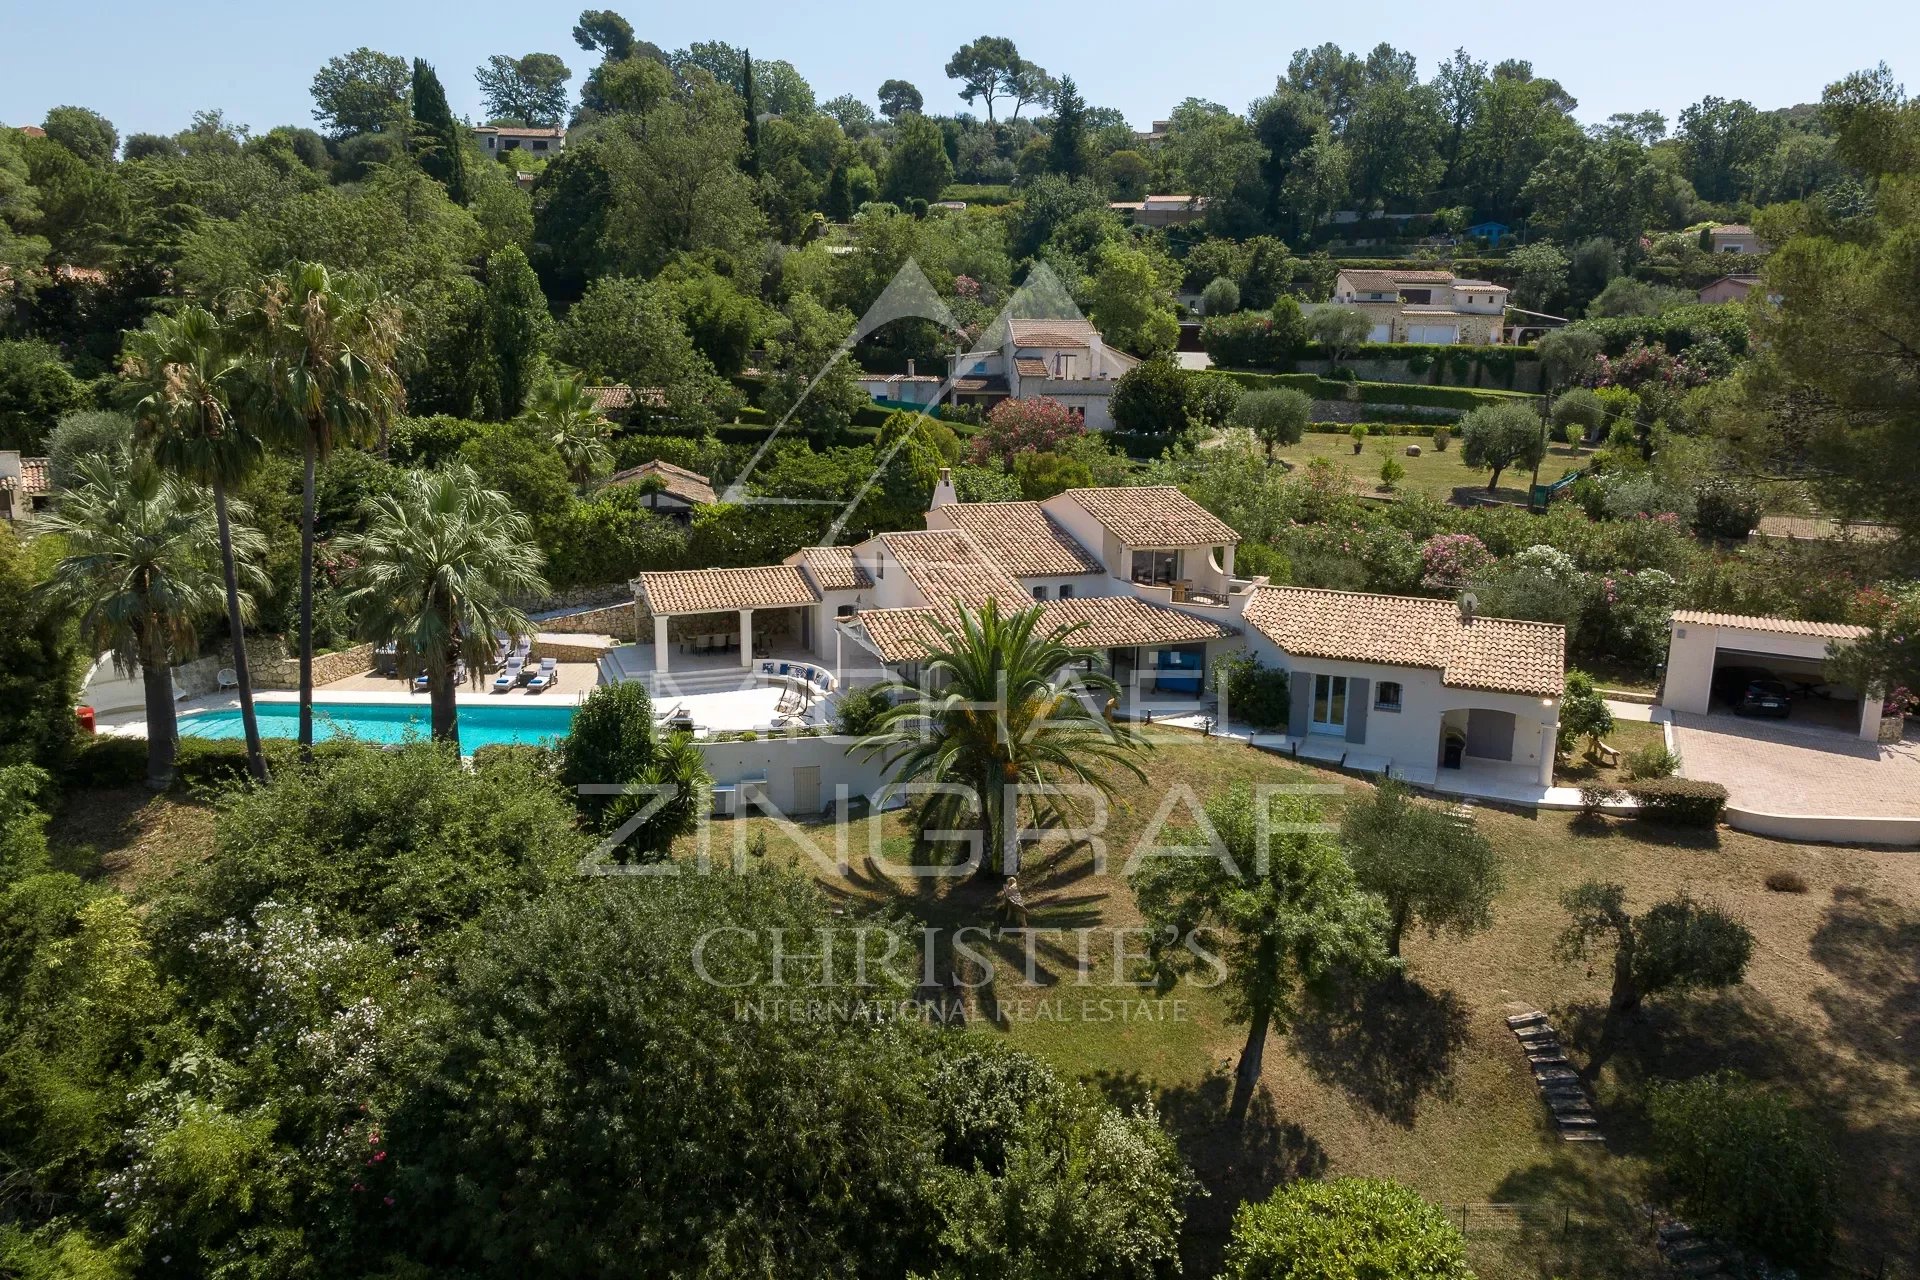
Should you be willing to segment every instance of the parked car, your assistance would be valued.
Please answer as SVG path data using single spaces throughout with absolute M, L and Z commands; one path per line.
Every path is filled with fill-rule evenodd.
M 1792 693 L 1786 682 L 1773 678 L 1764 678 L 1747 683 L 1734 707 L 1738 714 L 1787 718 L 1790 714 Z

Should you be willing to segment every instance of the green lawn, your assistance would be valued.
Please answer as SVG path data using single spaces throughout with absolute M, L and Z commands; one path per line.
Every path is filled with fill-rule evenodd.
M 1084 844 L 1031 856 L 1023 876 L 1032 927 L 1058 929 L 1062 940 L 1036 946 L 1038 987 L 1024 986 L 1022 949 L 1008 938 L 989 945 L 1001 980 L 968 1000 L 974 1033 L 1005 1037 L 1123 1099 L 1154 1100 L 1211 1194 L 1193 1206 L 1187 1244 L 1188 1275 L 1213 1275 L 1235 1204 L 1300 1173 L 1391 1174 L 1466 1217 L 1474 1264 L 1484 1280 L 1665 1274 L 1634 1206 L 1648 1196 L 1644 1088 L 1650 1076 L 1684 1076 L 1731 1064 L 1829 1114 L 1842 1156 L 1843 1250 L 1863 1266 L 1920 1252 L 1911 1206 L 1920 1170 L 1920 987 L 1912 963 L 1920 941 L 1920 860 L 1908 854 L 1796 846 L 1726 832 L 1690 837 L 1629 824 L 1592 826 L 1574 816 L 1478 810 L 1480 824 L 1506 857 L 1507 881 L 1491 931 L 1468 939 L 1410 937 L 1411 984 L 1402 998 L 1362 997 L 1270 1044 L 1256 1119 L 1245 1139 L 1230 1140 L 1223 1126 L 1229 1071 L 1245 1038 L 1217 996 L 1180 987 L 1147 1021 L 1080 1003 L 1112 992 L 1076 988 L 1072 929 L 1139 922 L 1120 865 L 1168 788 L 1183 784 L 1203 798 L 1235 780 L 1366 783 L 1292 765 L 1241 746 L 1188 738 L 1155 751 L 1151 786 L 1114 799 L 1103 871 Z M 1605 975 L 1552 959 L 1561 892 L 1592 876 L 1622 881 L 1636 909 L 1683 890 L 1730 907 L 1760 939 L 1747 983 L 1733 993 L 1655 1009 L 1603 1066 L 1596 1089 L 1608 1147 L 1558 1141 L 1503 1016 L 1521 1005 L 1550 1010 L 1579 1061 L 1593 1046 Z M 852 834 L 847 875 L 810 860 L 768 825 L 768 859 L 802 865 L 852 911 L 884 906 L 930 926 L 990 925 L 998 918 L 992 889 L 978 881 L 893 880 L 862 854 L 875 822 L 885 859 L 906 863 L 911 841 L 898 814 L 865 820 Z M 1769 893 L 1761 883 L 1770 870 L 1797 869 L 1813 888 L 1805 895 Z M 1481 1208 L 1490 1203 L 1528 1205 L 1523 1221 Z M 1652 726 L 1632 725 L 1615 742 L 1635 746 Z
M 1388 452 L 1404 466 L 1407 473 L 1399 485 L 1399 492 L 1427 494 L 1443 500 L 1452 498 L 1456 489 L 1470 489 L 1484 494 L 1489 474 L 1486 470 L 1468 468 L 1462 461 L 1457 434 L 1444 451 L 1435 450 L 1431 441 L 1423 437 L 1370 435 L 1362 452 L 1355 456 L 1350 437 L 1344 434 L 1308 433 L 1299 444 L 1276 450 L 1276 457 L 1298 466 L 1316 457 L 1325 457 L 1352 477 L 1357 491 L 1369 494 L 1379 493 L 1379 471 Z M 1551 482 L 1584 465 L 1585 454 L 1571 446 L 1553 445 L 1540 470 L 1541 482 Z M 1526 502 L 1530 472 L 1524 469 L 1503 473 L 1497 496 L 1510 501 Z M 1407 445 L 1419 445 L 1422 455 L 1416 458 L 1405 455 Z

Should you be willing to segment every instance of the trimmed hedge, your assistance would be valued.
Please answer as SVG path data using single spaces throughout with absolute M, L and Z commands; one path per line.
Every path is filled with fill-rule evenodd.
M 1750 332 L 1745 308 L 1723 304 L 1690 304 L 1672 308 L 1657 315 L 1587 319 L 1575 322 L 1570 328 L 1597 334 L 1602 340 L 1608 356 L 1622 355 L 1636 339 L 1678 355 L 1707 338 L 1717 338 L 1736 356 L 1748 352 Z
M 1727 789 L 1721 784 L 1677 777 L 1635 780 L 1625 786 L 1626 793 L 1639 805 L 1639 817 L 1674 825 L 1709 828 L 1718 825 L 1729 797 Z
M 1274 374 L 1240 370 L 1219 370 L 1250 390 L 1278 386 L 1304 391 L 1318 401 L 1347 401 L 1349 388 L 1356 388 L 1358 401 L 1363 404 L 1397 404 L 1469 411 L 1484 405 L 1536 398 L 1526 393 L 1489 389 L 1386 382 L 1348 382 L 1307 374 Z
M 127 736 L 103 735 L 94 737 L 80 749 L 63 779 L 76 789 L 107 789 L 143 785 L 146 779 L 147 739 Z M 174 789 L 209 788 L 243 780 L 248 776 L 245 741 L 181 737 L 176 748 Z M 298 756 L 297 741 L 285 738 L 266 738 L 262 745 L 271 771 L 295 766 Z M 357 750 L 366 749 L 366 744 L 342 740 L 317 743 L 314 749 L 316 761 L 337 760 Z

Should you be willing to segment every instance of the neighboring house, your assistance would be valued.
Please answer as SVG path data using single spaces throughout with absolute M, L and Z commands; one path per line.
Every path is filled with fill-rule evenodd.
M 1433 270 L 1368 270 L 1341 270 L 1336 277 L 1333 303 L 1362 311 L 1372 322 L 1368 342 L 1492 345 L 1501 341 L 1509 290 L 1489 282 L 1455 278 L 1450 272 Z
M 952 398 L 955 404 L 977 404 L 988 408 L 1007 398 L 1025 399 L 1043 396 L 1054 399 L 1080 415 L 1089 430 L 1107 431 L 1114 425 L 1108 405 L 1114 382 L 1140 361 L 1108 346 L 1094 325 L 1082 320 L 1010 319 L 989 329 L 988 340 L 997 338 L 999 345 L 953 357 Z
M 52 501 L 48 462 L 45 457 L 23 457 L 19 451 L 0 450 L 0 518 L 12 523 L 24 520 L 34 512 L 44 509 Z
M 31 125 L 18 126 L 17 131 L 23 135 L 30 137 L 43 138 L 47 136 L 43 128 Z
M 503 153 L 521 150 L 536 154 L 552 154 L 564 151 L 567 129 L 560 127 L 479 126 L 471 130 L 490 156 L 497 157 Z
M 921 531 L 881 533 L 853 546 L 804 548 L 777 566 L 643 574 L 634 584 L 640 636 L 652 636 L 656 677 L 693 653 L 737 649 L 742 668 L 771 655 L 820 663 L 829 689 L 890 676 L 914 681 L 941 622 L 992 599 L 1008 610 L 1040 606 L 1044 625 L 1076 627 L 1066 643 L 1086 651 L 1088 667 L 1114 677 L 1135 713 L 1204 706 L 1219 659 L 1243 650 L 1291 674 L 1292 716 L 1277 745 L 1305 757 L 1428 784 L 1467 770 L 1492 783 L 1528 788 L 1550 784 L 1564 676 L 1564 627 L 1478 616 L 1452 601 L 1285 587 L 1234 575 L 1237 533 L 1171 485 L 1069 490 L 1043 502 L 960 503 L 944 471 Z
M 630 416 L 632 410 L 637 404 L 656 411 L 667 409 L 668 403 L 663 389 L 654 387 L 635 389 L 624 382 L 586 387 L 586 392 L 598 412 L 617 422 L 625 422 Z
M 1713 227 L 1709 233 L 1711 252 L 1750 255 L 1765 252 L 1765 247 L 1751 227 L 1743 224 L 1727 224 Z
M 649 509 L 685 522 L 690 520 L 696 507 L 714 504 L 718 500 L 707 476 L 656 459 L 640 465 L 616 472 L 607 478 L 604 487 L 642 484 L 650 480 L 657 480 L 646 496 Z
M 1513 237 L 1512 229 L 1506 224 L 1494 221 L 1487 221 L 1465 228 L 1465 235 L 1485 241 L 1489 247 L 1499 248 Z
M 1471 769 L 1516 783 L 1551 784 L 1564 672 L 1565 628 L 1555 624 L 1482 617 L 1454 601 L 1261 585 L 1244 608 L 1251 649 L 1263 662 L 1289 670 L 1292 699 L 1288 735 L 1297 745 L 1297 754 L 1430 784 L 1445 773 Z
M 1760 276 L 1749 274 L 1736 274 L 1721 277 L 1700 289 L 1697 296 L 1700 303 L 1712 304 L 1743 301 L 1761 281 Z
M 859 378 L 860 387 L 876 400 L 894 406 L 926 407 L 939 402 L 943 380 L 935 375 L 917 374 L 915 362 L 909 359 L 905 374 L 886 374 L 862 373 Z
M 1160 228 L 1188 225 L 1203 216 L 1207 203 L 1207 197 L 1187 194 L 1148 195 L 1142 201 L 1120 202 L 1109 202 L 1109 208 L 1128 217 L 1133 223 L 1150 228 Z
M 1143 132 L 1135 131 L 1134 136 L 1136 145 L 1151 148 L 1157 147 L 1165 141 L 1171 130 L 1171 120 L 1152 120 L 1150 130 Z

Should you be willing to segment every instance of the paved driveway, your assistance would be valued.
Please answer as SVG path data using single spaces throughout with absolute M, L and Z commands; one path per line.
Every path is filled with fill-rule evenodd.
M 1674 740 L 1686 777 L 1718 782 L 1728 788 L 1732 805 L 1759 812 L 1836 816 L 1920 816 L 1920 742 L 1911 730 L 1903 742 L 1876 745 L 1835 729 L 1720 714 L 1674 713 Z

